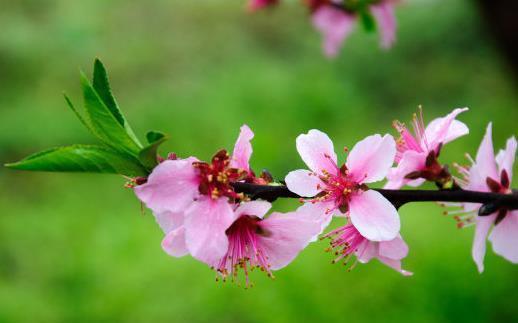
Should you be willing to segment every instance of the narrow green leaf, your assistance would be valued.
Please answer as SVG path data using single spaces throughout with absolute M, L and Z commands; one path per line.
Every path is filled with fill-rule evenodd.
M 65 94 L 64 93 L 64 97 L 69 107 L 80 121 L 87 129 L 89 131 L 93 134 L 97 136 L 94 131 L 94 130 L 87 120 L 84 118 L 74 106 L 69 97 Z
M 109 83 L 107 72 L 104 66 L 100 60 L 96 59 L 94 63 L 93 83 L 93 87 L 101 99 L 121 126 L 125 128 L 128 135 L 131 138 L 139 145 L 141 144 L 138 139 L 135 135 L 129 124 L 126 120 L 122 112 L 119 108 L 117 103 L 112 93 Z
M 149 142 L 149 145 L 145 147 L 140 151 L 139 155 L 139 159 L 144 166 L 149 170 L 151 170 L 158 164 L 157 157 L 157 151 L 159 146 L 168 139 L 166 135 L 160 132 L 151 131 L 146 134 L 147 141 Z
M 91 145 L 71 145 L 73 146 L 59 147 L 43 151 L 29 156 L 18 162 L 7 164 L 5 166 L 13 169 L 33 171 L 67 172 L 111 173 L 132 176 L 144 176 L 148 174 L 144 168 L 135 158 L 123 154 L 107 147 Z
M 117 150 L 125 152 L 137 157 L 141 148 L 140 144 L 138 144 L 129 136 L 124 127 L 120 124 L 112 113 L 110 109 L 106 106 L 88 80 L 85 75 L 81 72 L 81 83 L 83 91 L 85 109 L 89 118 L 89 123 L 94 130 L 94 132 L 103 142 Z

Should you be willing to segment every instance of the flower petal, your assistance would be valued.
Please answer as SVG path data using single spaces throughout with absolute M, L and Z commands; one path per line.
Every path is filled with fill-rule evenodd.
M 400 221 L 398 213 L 394 206 L 384 197 L 378 192 L 373 190 L 369 190 L 352 197 L 349 206 L 349 215 L 352 223 L 361 234 L 364 237 L 372 241 L 388 241 L 393 239 L 398 235 L 400 228 Z
M 210 265 L 215 263 L 219 259 L 224 256 L 228 248 L 228 240 L 225 231 L 233 222 L 236 218 L 232 209 L 226 198 L 220 198 L 214 201 L 208 197 L 203 196 L 189 207 L 185 212 L 186 244 L 189 251 L 193 257 Z
M 359 250 L 355 253 L 359 262 L 363 263 L 367 263 L 374 258 L 380 257 L 379 256 L 379 242 L 375 242 L 365 239 L 362 243 L 358 249 Z
M 295 211 L 299 219 L 302 219 L 307 221 L 316 222 L 320 224 L 320 229 L 311 240 L 312 242 L 317 240 L 318 237 L 323 231 L 330 223 L 334 214 L 328 212 L 329 208 L 332 207 L 332 203 L 316 203 L 306 202 Z
M 263 218 L 270 209 L 272 205 L 266 201 L 255 200 L 257 201 L 242 202 L 239 206 L 235 211 L 236 219 L 243 215 L 251 216 L 255 216 L 259 218 Z
M 425 166 L 427 154 L 426 152 L 419 152 L 411 150 L 407 150 L 403 155 L 398 165 L 394 168 L 390 169 L 387 175 L 388 182 L 386 184 L 384 188 L 389 189 L 398 189 L 412 181 L 405 178 L 405 176 L 415 171 L 422 170 Z M 420 180 L 421 184 L 425 181 L 424 180 Z
M 503 257 L 513 263 L 518 263 L 518 211 L 508 212 L 508 213 L 504 219 L 498 224 L 494 227 L 488 239 L 492 242 L 493 249 L 495 253 Z
M 302 134 L 297 137 L 296 142 L 297 151 L 298 151 L 302 159 L 312 171 L 318 174 L 322 174 L 323 169 L 324 170 L 334 174 L 337 172 L 337 158 L 332 141 L 326 134 L 316 129 L 312 129 L 306 134 Z
M 312 22 L 315 27 L 322 35 L 324 39 L 323 46 L 326 56 L 331 57 L 335 57 L 338 53 L 343 42 L 355 27 L 356 17 L 343 11 L 328 5 L 324 5 L 314 12 L 312 16 Z
M 489 231 L 495 219 L 495 215 L 481 217 L 477 215 L 476 223 L 476 227 L 473 245 L 472 248 L 472 256 L 477 266 L 479 272 L 482 273 L 484 269 L 484 263 L 483 263 L 486 250 L 486 239 Z
M 379 4 L 370 6 L 370 10 L 375 19 L 380 32 L 381 40 L 381 47 L 386 49 L 392 46 L 395 40 L 396 28 L 396 20 L 394 10 L 394 5 L 390 2 L 386 1 L 384 2 L 380 2 Z
M 514 136 L 507 140 L 506 146 L 505 150 L 500 150 L 496 158 L 496 161 L 498 165 L 499 171 L 500 172 L 505 169 L 508 175 L 510 180 L 512 180 L 513 168 L 514 163 L 516 155 L 517 146 L 517 142 Z
M 445 144 L 461 136 L 468 134 L 469 130 L 466 125 L 459 121 L 454 120 L 462 112 L 468 111 L 468 108 L 457 108 L 447 115 L 447 116 L 435 119 L 429 123 L 425 130 L 425 134 L 422 145 L 426 146 L 428 151 L 436 150 L 440 143 Z
M 402 274 L 402 275 L 407 276 L 411 276 L 414 274 L 413 273 L 402 269 L 401 262 L 401 260 L 392 259 L 384 257 L 379 257 L 378 259 L 384 264 L 394 269 Z
M 185 226 L 180 227 L 171 231 L 166 235 L 161 244 L 164 251 L 170 255 L 176 257 L 180 257 L 185 256 L 188 252 L 185 241 Z
M 269 234 L 260 236 L 260 244 L 265 248 L 268 258 L 272 270 L 278 270 L 290 263 L 298 254 L 302 250 L 312 241 L 313 237 L 319 233 L 321 229 L 320 224 L 315 221 L 310 221 L 299 218 L 297 212 L 283 213 L 274 212 L 268 218 L 260 222 L 264 232 L 268 232 Z
M 478 191 L 489 191 L 486 182 L 487 177 L 490 177 L 496 180 L 499 179 L 494 153 L 492 139 L 492 125 L 490 122 L 487 127 L 486 132 L 477 152 L 475 163 L 469 170 L 469 183 L 466 189 Z
M 199 183 L 198 176 L 195 169 L 192 165 L 196 158 L 191 157 L 186 159 L 172 160 L 167 160 L 159 164 L 152 172 L 149 176 L 147 182 L 134 188 L 137 197 L 149 208 L 156 213 L 160 213 L 165 211 L 176 212 L 181 212 L 192 203 L 194 199 L 198 194 L 198 187 Z
M 322 190 L 318 187 L 323 183 L 316 174 L 307 170 L 299 170 L 292 171 L 286 176 L 285 181 L 287 186 L 289 190 L 303 197 L 313 197 L 318 194 Z
M 400 260 L 404 258 L 408 255 L 408 250 L 409 250 L 407 245 L 400 235 L 393 240 L 380 242 L 379 251 L 379 255 L 390 259 Z
M 382 137 L 378 134 L 369 136 L 357 143 L 351 151 L 347 159 L 346 165 L 350 173 L 351 178 L 361 183 L 369 183 L 382 180 L 387 174 L 394 161 L 396 153 L 396 145 L 394 139 L 391 135 L 386 135 Z
M 244 169 L 249 172 L 250 171 L 249 162 L 251 155 L 253 151 L 252 146 L 250 142 L 253 138 L 254 134 L 251 130 L 247 125 L 243 125 L 240 130 L 239 136 L 235 144 L 230 164 L 230 167 Z
M 183 226 L 184 220 L 184 212 L 173 212 L 165 211 L 158 213 L 154 213 L 156 222 L 157 222 L 163 231 L 166 234 L 173 230 L 177 229 L 178 227 Z

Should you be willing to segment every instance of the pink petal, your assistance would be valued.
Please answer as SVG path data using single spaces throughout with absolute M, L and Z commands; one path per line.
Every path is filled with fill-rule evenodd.
M 343 11 L 328 5 L 323 5 L 312 15 L 312 22 L 315 27 L 322 35 L 324 39 L 323 46 L 325 54 L 329 57 L 336 57 L 343 42 L 352 31 L 355 25 L 356 17 Z
M 165 211 L 176 212 L 182 212 L 194 199 L 198 194 L 198 176 L 192 164 L 197 158 L 189 157 L 191 158 L 176 160 L 167 160 L 161 163 L 153 170 L 145 184 L 135 187 L 134 190 L 138 198 L 149 208 L 155 212 L 160 213 Z
M 379 256 L 379 242 L 375 242 L 365 239 L 365 240 L 359 248 L 356 254 L 358 261 L 362 263 L 367 263 L 374 258 L 380 257 Z
M 307 170 L 296 170 L 289 172 L 285 179 L 286 184 L 289 190 L 303 197 L 313 197 L 318 194 L 321 190 L 318 185 L 322 185 L 322 182 L 316 174 Z
M 396 260 L 400 260 L 404 258 L 408 255 L 408 247 L 400 235 L 393 240 L 380 242 L 379 251 L 380 256 Z
M 492 124 L 489 123 L 486 130 L 486 133 L 479 147 L 474 165 L 469 169 L 469 182 L 468 189 L 479 191 L 489 191 L 486 182 L 487 177 L 490 177 L 496 180 L 500 178 L 497 172 L 492 140 Z
M 396 153 L 396 147 L 394 139 L 391 135 L 386 135 L 382 137 L 378 134 L 369 136 L 357 143 L 353 148 L 348 156 L 346 165 L 350 172 L 352 179 L 362 183 L 369 183 L 382 180 L 387 174 L 394 161 Z
M 180 257 L 185 256 L 188 252 L 185 241 L 185 227 L 181 226 L 181 227 L 169 232 L 163 240 L 162 245 L 163 250 L 170 255 L 176 257 Z
M 387 175 L 388 181 L 384 188 L 389 189 L 398 189 L 411 181 L 407 179 L 406 180 L 405 176 L 415 171 L 421 170 L 425 167 L 425 163 L 427 155 L 427 152 L 419 152 L 411 150 L 407 150 L 403 155 L 398 165 L 394 168 L 390 169 Z M 424 182 L 424 179 L 419 182 Z
M 505 169 L 508 175 L 510 180 L 512 180 L 513 168 L 514 163 L 516 155 L 517 146 L 517 142 L 514 136 L 507 140 L 506 146 L 505 150 L 500 150 L 496 158 L 496 161 L 498 165 L 499 171 L 500 172 Z
M 486 250 L 486 238 L 491 227 L 495 219 L 495 214 L 490 216 L 483 216 L 485 217 L 477 216 L 476 222 L 477 220 L 473 245 L 472 248 L 472 256 L 477 266 L 479 272 L 482 273 L 484 269 L 484 265 L 483 263 Z
M 420 186 L 426 182 L 426 180 L 421 178 L 419 178 L 417 179 L 408 181 L 406 184 L 406 185 L 414 187 L 416 187 Z
M 208 264 L 213 264 L 222 257 L 224 256 L 228 248 L 228 240 L 225 231 L 232 224 L 236 217 L 231 207 L 226 198 L 220 198 L 214 201 L 208 197 L 203 196 L 185 211 L 186 245 L 193 257 Z
M 184 220 L 184 212 L 173 212 L 166 211 L 158 213 L 154 213 L 156 221 L 159 225 L 165 234 L 171 231 L 178 228 L 178 227 L 183 226 Z
M 299 218 L 297 212 L 285 213 L 275 213 L 271 214 L 267 219 L 260 223 L 265 232 L 270 234 L 259 236 L 261 246 L 265 248 L 268 258 L 272 270 L 277 270 L 289 264 L 298 254 L 302 250 L 312 241 L 313 237 L 319 233 L 321 229 L 319 223 L 315 221 L 310 221 Z
M 469 133 L 469 129 L 461 122 L 454 120 L 462 112 L 468 111 L 468 108 L 456 108 L 451 113 L 444 117 L 438 118 L 429 123 L 425 130 L 425 134 L 422 145 L 426 147 L 428 151 L 436 150 L 440 143 L 445 144 L 459 137 Z
M 319 130 L 313 129 L 306 134 L 302 134 L 297 137 L 296 142 L 297 151 L 298 151 L 302 159 L 312 171 L 318 174 L 322 174 L 323 169 L 324 170 L 334 174 L 337 172 L 337 157 L 334 151 L 333 143 L 327 135 Z
M 272 206 L 270 202 L 257 200 L 258 201 L 253 201 L 245 202 L 241 203 L 235 211 L 236 219 L 243 215 L 254 216 L 259 218 L 263 218 Z
M 398 235 L 400 228 L 400 221 L 398 213 L 394 206 L 384 197 L 378 192 L 373 190 L 369 190 L 352 197 L 349 206 L 349 215 L 352 223 L 360 233 L 364 237 L 372 241 L 386 241 L 394 239 Z
M 518 263 L 518 211 L 508 212 L 508 213 L 504 219 L 498 224 L 494 227 L 488 239 L 492 242 L 493 249 L 495 253 L 503 257 L 513 263 Z
M 383 2 L 378 3 L 380 4 L 370 6 L 370 10 L 374 17 L 377 23 L 381 38 L 381 48 L 388 48 L 392 46 L 395 40 L 396 26 L 396 20 L 394 10 L 394 4 L 388 1 Z
M 320 225 L 320 229 L 311 240 L 312 242 L 317 240 L 318 237 L 323 231 L 330 223 L 332 219 L 333 214 L 326 211 L 331 207 L 332 207 L 332 203 L 316 203 L 306 202 L 296 210 L 297 217 L 300 219 L 312 222 L 316 222 Z
M 383 263 L 388 266 L 394 269 L 399 272 L 403 275 L 405 276 L 409 276 L 413 275 L 413 273 L 402 269 L 401 262 L 400 260 L 392 259 L 384 257 L 379 257 L 378 259 Z
M 235 144 L 232 157 L 230 164 L 230 167 L 237 168 L 245 169 L 246 171 L 250 171 L 249 162 L 251 155 L 253 151 L 252 146 L 250 142 L 253 138 L 254 134 L 251 130 L 247 125 L 243 125 L 240 130 L 239 136 Z

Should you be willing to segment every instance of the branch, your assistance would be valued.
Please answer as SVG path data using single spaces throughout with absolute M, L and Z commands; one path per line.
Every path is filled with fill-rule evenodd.
M 380 193 L 392 203 L 397 209 L 406 203 L 415 202 L 458 202 L 479 203 L 483 205 L 479 211 L 479 215 L 488 215 L 501 208 L 512 210 L 518 209 L 518 193 L 514 191 L 510 194 L 491 193 L 463 190 L 402 190 L 380 189 L 373 189 Z M 292 192 L 284 185 L 262 185 L 246 183 L 232 183 L 234 189 L 238 192 L 247 194 L 253 199 L 261 199 L 269 201 L 273 201 L 279 198 L 301 198 L 300 196 Z

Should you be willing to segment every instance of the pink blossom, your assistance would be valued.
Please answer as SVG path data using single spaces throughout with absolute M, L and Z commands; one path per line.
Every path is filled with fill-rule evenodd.
M 239 201 L 244 196 L 233 191 L 232 183 L 243 180 L 253 179 L 254 175 L 249 166 L 249 161 L 252 151 L 250 141 L 253 137 L 253 133 L 246 125 L 241 128 L 241 132 L 234 148 L 234 153 L 231 157 L 223 150 L 219 151 L 212 159 L 211 163 L 200 162 L 194 156 L 185 159 L 165 160 L 156 167 L 149 176 L 146 183 L 135 187 L 136 196 L 153 211 L 162 228 L 168 226 L 162 222 L 170 220 L 167 215 L 176 217 L 176 223 L 183 223 L 167 231 L 163 246 L 166 251 L 173 255 L 184 255 L 187 249 L 193 257 L 208 262 L 220 258 L 226 251 L 228 243 L 225 232 L 235 219 L 232 203 Z M 183 249 L 174 241 L 184 243 Z
M 323 218 L 322 223 L 328 223 L 330 215 L 346 214 L 362 235 L 373 241 L 385 241 L 394 239 L 398 234 L 400 227 L 399 216 L 394 206 L 377 191 L 369 190 L 366 184 L 382 180 L 386 175 L 393 162 L 396 151 L 394 139 L 389 135 L 382 136 L 378 135 L 369 136 L 356 144 L 351 151 L 345 164 L 339 168 L 337 164 L 337 159 L 332 142 L 326 134 L 318 130 L 311 130 L 306 134 L 300 135 L 296 141 L 297 150 L 310 170 L 296 170 L 289 173 L 285 179 L 288 187 L 292 192 L 304 197 L 314 197 L 308 201 L 313 204 L 314 212 L 320 213 Z
M 355 15 L 330 5 L 323 5 L 312 14 L 312 21 L 314 26 L 322 35 L 324 39 L 323 42 L 323 49 L 325 54 L 329 57 L 335 57 L 338 53 L 343 42 L 353 30 L 357 19 Z
M 386 265 L 406 276 L 412 275 L 412 273 L 402 269 L 401 264 L 401 260 L 407 256 L 408 252 L 408 247 L 400 235 L 389 241 L 372 241 L 366 238 L 351 224 L 347 224 L 332 231 L 324 235 L 322 238 L 331 238 L 331 246 L 327 251 L 333 251 L 337 257 L 333 260 L 333 264 L 342 261 L 347 264 L 351 257 L 355 256 L 360 263 L 368 263 L 371 259 L 376 258 Z M 350 270 L 355 266 L 356 262 L 354 262 L 349 269 Z
M 248 3 L 248 10 L 252 11 L 256 11 L 267 7 L 277 5 L 279 2 L 279 0 L 250 0 Z
M 249 286 L 249 272 L 255 268 L 265 271 L 269 277 L 273 277 L 272 271 L 283 268 L 293 260 L 301 250 L 307 246 L 320 231 L 320 224 L 316 221 L 300 215 L 296 212 L 282 214 L 275 212 L 265 219 L 264 217 L 272 205 L 265 201 L 244 202 L 234 210 L 234 220 L 230 227 L 225 232 L 228 243 L 224 254 L 216 259 L 206 262 L 218 271 L 224 280 L 229 276 L 233 280 L 237 279 L 238 271 L 242 270 L 245 276 L 246 286 Z
M 338 53 L 343 43 L 353 30 L 358 19 L 357 14 L 344 8 L 338 3 L 323 1 L 314 1 L 309 4 L 312 11 L 312 21 L 314 26 L 322 35 L 324 39 L 323 44 L 324 53 L 329 57 L 335 57 Z M 382 48 L 387 48 L 391 47 L 395 40 L 396 22 L 394 11 L 394 2 L 386 0 L 374 5 L 369 6 L 369 10 L 376 22 L 380 33 L 380 44 Z
M 416 186 L 421 185 L 427 177 L 431 180 L 435 177 L 441 176 L 443 170 L 442 166 L 438 164 L 437 158 L 443 145 L 469 133 L 468 127 L 463 123 L 455 119 L 459 114 L 468 110 L 468 108 L 457 108 L 444 117 L 438 118 L 432 121 L 425 127 L 421 111 L 418 117 L 415 113 L 412 124 L 414 131 L 413 135 L 405 125 L 397 121 L 394 122 L 394 126 L 400 134 L 400 138 L 397 141 L 397 152 L 395 160 L 398 165 L 390 170 L 387 176 L 388 181 L 384 188 L 393 189 L 398 189 L 405 185 Z M 416 175 L 409 178 L 411 174 Z
M 480 272 L 484 271 L 484 259 L 486 248 L 486 237 L 492 242 L 493 251 L 513 263 L 518 263 L 518 217 L 518 211 L 509 211 L 503 208 L 488 216 L 477 216 L 477 211 L 480 205 L 471 203 L 464 203 L 463 208 L 466 214 L 456 218 L 463 223 L 476 222 L 476 228 L 472 251 L 473 258 Z M 485 192 L 491 192 L 507 194 L 513 194 L 510 186 L 517 146 L 517 142 L 514 137 L 508 138 L 505 150 L 500 150 L 495 158 L 492 140 L 492 127 L 491 123 L 487 126 L 486 133 L 478 150 L 476 157 L 469 169 L 465 167 L 458 168 L 465 177 L 465 181 L 460 181 L 463 189 Z

